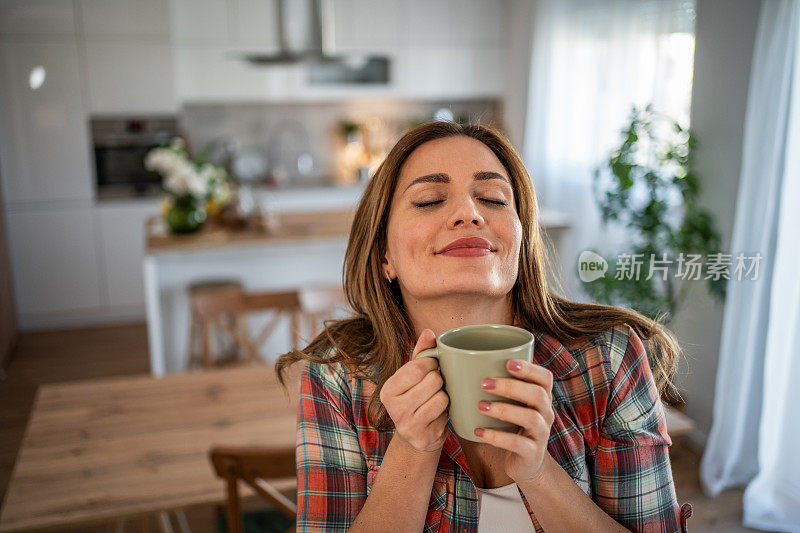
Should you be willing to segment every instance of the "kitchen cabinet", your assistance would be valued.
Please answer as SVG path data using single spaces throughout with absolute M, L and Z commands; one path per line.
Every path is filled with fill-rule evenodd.
M 180 44 L 220 44 L 227 43 L 231 37 L 229 30 L 231 14 L 237 2 L 222 0 L 170 0 L 173 42 Z
M 239 57 L 244 51 L 243 47 L 236 45 L 180 45 L 175 45 L 175 83 L 177 98 L 180 102 L 230 102 L 284 100 L 291 97 L 297 92 L 292 89 L 302 84 L 303 69 L 296 65 L 274 66 L 266 69 L 252 66 Z
M 254 46 L 263 51 L 267 50 L 278 51 L 278 38 L 276 12 L 276 0 L 234 0 L 228 7 L 232 10 L 231 19 L 234 26 L 234 33 L 231 40 L 246 46 Z
M 93 220 L 94 216 L 92 207 L 79 208 L 55 208 L 7 212 L 10 257 L 20 324 L 23 329 L 36 326 L 47 321 L 47 317 L 58 316 L 76 320 L 83 313 L 98 309 L 102 302 L 101 287 Z
M 74 42 L 27 42 L 1 41 L 0 46 L 0 105 L 4 112 L 0 115 L 0 164 L 6 203 L 29 202 L 68 199 L 90 199 L 93 195 L 88 127 L 82 99 L 77 46 Z M 36 67 L 44 67 L 44 80 L 40 87 L 34 89 L 31 85 L 31 72 Z
M 86 51 L 89 112 L 96 114 L 178 113 L 178 105 L 175 99 L 173 76 L 174 72 L 172 46 L 168 43 L 88 41 L 84 44 Z
M 144 287 L 142 271 L 145 238 L 144 231 L 146 219 L 159 213 L 159 198 L 136 200 L 110 200 L 100 203 L 96 209 L 95 228 L 99 244 L 106 298 L 104 303 L 112 313 L 141 316 L 144 308 Z
M 378 2 L 367 0 L 339 0 L 334 3 L 334 31 L 336 47 L 348 48 L 370 46 L 385 46 L 392 47 L 397 46 L 402 30 L 400 22 L 402 18 L 401 5 L 398 0 L 389 0 Z
M 73 2 L 62 0 L 0 0 L 0 36 L 36 36 L 42 38 L 57 38 L 62 37 L 75 39 L 75 31 Z
M 139 40 L 169 42 L 171 33 L 170 0 L 79 0 L 80 14 L 82 24 L 83 36 L 88 40 L 104 39 L 109 40 Z

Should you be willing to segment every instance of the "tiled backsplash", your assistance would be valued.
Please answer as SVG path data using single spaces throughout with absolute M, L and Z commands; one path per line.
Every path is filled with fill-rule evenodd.
M 222 154 L 221 146 L 227 144 L 237 153 L 250 152 L 250 161 L 239 161 L 244 169 L 250 163 L 257 168 L 264 163 L 263 156 L 271 171 L 283 162 L 285 172 L 281 187 L 303 186 L 312 183 L 342 182 L 351 179 L 342 167 L 344 146 L 346 138 L 342 125 L 344 121 L 355 123 L 368 132 L 367 145 L 373 154 L 372 163 L 382 158 L 382 152 L 388 151 L 401 134 L 415 123 L 432 120 L 438 110 L 448 109 L 456 120 L 465 119 L 502 125 L 502 103 L 496 99 L 475 99 L 455 101 L 408 101 L 380 100 L 337 102 L 265 104 L 191 104 L 185 106 L 181 115 L 181 128 L 193 152 L 198 155 L 204 152 Z M 253 154 L 263 155 L 260 161 Z

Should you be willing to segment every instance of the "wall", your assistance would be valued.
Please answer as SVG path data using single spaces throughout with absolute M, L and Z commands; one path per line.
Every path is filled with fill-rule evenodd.
M 697 0 L 696 35 L 691 124 L 697 138 L 696 167 L 701 178 L 702 204 L 714 213 L 723 237 L 722 251 L 729 253 L 741 163 L 744 121 L 752 56 L 760 0 Z M 687 414 L 697 422 L 697 429 L 689 439 L 698 448 L 704 445 L 711 426 L 717 365 L 723 313 L 723 307 L 711 299 L 702 285 L 694 284 L 689 292 L 684 309 L 677 315 L 673 329 L 681 341 L 687 356 L 680 369 L 679 384 L 687 403 Z

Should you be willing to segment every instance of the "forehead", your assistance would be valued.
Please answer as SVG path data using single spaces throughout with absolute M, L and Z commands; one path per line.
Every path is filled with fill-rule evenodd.
M 419 176 L 434 172 L 448 173 L 452 179 L 467 177 L 471 179 L 474 172 L 479 171 L 495 171 L 507 177 L 509 175 L 502 164 L 489 147 L 477 140 L 466 136 L 456 136 L 429 141 L 416 148 L 408 157 L 400 169 L 398 185 L 409 182 Z

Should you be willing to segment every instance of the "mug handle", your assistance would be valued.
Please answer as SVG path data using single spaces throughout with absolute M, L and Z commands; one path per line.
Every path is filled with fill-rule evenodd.
M 420 358 L 427 357 L 433 357 L 439 361 L 439 351 L 438 346 L 432 348 L 421 351 L 415 358 L 415 360 Z

